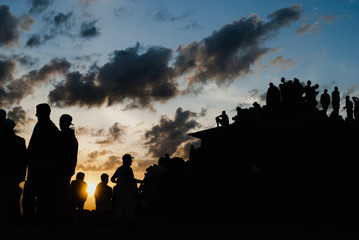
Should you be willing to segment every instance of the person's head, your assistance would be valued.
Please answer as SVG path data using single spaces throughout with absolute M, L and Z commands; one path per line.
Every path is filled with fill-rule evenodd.
M 324 93 L 327 93 L 329 91 L 326 89 L 324 89 Z
M 16 125 L 15 121 L 13 121 L 13 120 L 8 118 L 8 119 L 5 120 L 5 123 L 7 127 L 11 130 L 13 130 Z
M 347 101 L 351 99 L 349 98 L 351 97 L 347 96 L 345 98 Z
M 333 89 L 336 91 L 338 91 L 338 87 L 337 86 Z
M 133 157 L 129 154 L 124 154 L 122 158 L 123 162 L 123 165 L 130 166 L 131 166 Z
M 61 130 L 69 128 L 70 125 L 72 125 L 72 118 L 71 116 L 67 114 L 63 114 L 60 118 L 60 128 Z
M 85 174 L 82 172 L 78 172 L 76 176 L 76 180 L 80 180 L 83 181 L 85 177 Z
M 311 81 L 309 79 L 307 82 L 308 87 L 309 86 L 311 85 Z
M 222 111 L 222 115 L 225 115 L 227 113 L 224 111 Z
M 38 120 L 45 120 L 50 118 L 51 109 L 49 105 L 46 103 L 41 103 L 43 104 L 38 104 L 36 107 L 36 115 L 38 118 Z
M 273 87 L 273 83 L 271 81 L 269 84 L 270 87 Z
M 283 83 L 285 83 L 285 78 L 283 76 L 281 79 L 282 84 Z
M 101 175 L 101 181 L 106 184 L 108 183 L 109 175 L 105 173 Z
M 0 109 L 0 121 L 2 121 L 3 122 L 6 118 L 6 111 L 4 109 Z

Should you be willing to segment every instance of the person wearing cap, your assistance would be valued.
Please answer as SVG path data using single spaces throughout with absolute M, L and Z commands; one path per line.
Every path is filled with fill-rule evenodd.
M 42 220 L 49 220 L 53 211 L 53 203 L 56 196 L 56 188 L 54 188 L 51 179 L 53 179 L 56 169 L 56 165 L 59 154 L 59 130 L 50 118 L 51 109 L 49 105 L 45 103 L 43 103 L 36 106 L 36 114 L 38 121 L 35 126 L 27 149 L 28 165 L 28 172 L 27 179 L 24 186 L 23 200 L 22 203 L 25 217 L 29 217 L 31 219 L 35 214 L 39 215 Z
M 69 212 L 69 208 L 68 197 L 70 185 L 71 177 L 74 175 L 77 162 L 78 148 L 78 143 L 77 139 L 75 135 L 75 131 L 69 126 L 73 125 L 72 123 L 72 117 L 67 114 L 63 114 L 59 120 L 60 129 L 61 129 L 59 137 L 59 156 L 57 165 L 56 180 L 58 189 L 56 198 L 57 202 L 56 206 L 59 217 L 64 221 Z
M 137 193 L 137 183 L 143 182 L 141 180 L 135 179 L 131 166 L 133 157 L 129 154 L 125 154 L 122 158 L 123 162 L 122 166 L 119 167 L 111 178 L 111 181 L 117 185 L 114 187 L 115 209 L 115 213 L 116 219 L 122 221 L 125 226 L 132 223 L 135 218 L 136 197 Z

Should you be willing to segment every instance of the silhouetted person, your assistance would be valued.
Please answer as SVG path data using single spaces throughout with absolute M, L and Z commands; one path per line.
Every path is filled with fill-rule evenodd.
M 357 120 L 359 120 L 359 98 L 357 97 L 352 97 L 352 98 L 354 102 L 354 118 Z
M 279 89 L 271 82 L 267 91 L 266 100 L 266 105 L 269 111 L 276 111 L 280 107 L 281 101 Z
M 237 107 L 236 110 L 237 114 L 233 117 L 232 118 L 233 121 L 234 119 L 235 123 L 239 123 L 241 119 L 242 111 L 241 107 Z
M 279 85 L 281 99 L 284 104 L 286 104 L 288 99 L 287 83 L 284 77 L 281 78 L 281 83 Z
M 333 116 L 337 117 L 338 115 L 339 117 L 340 101 L 340 92 L 338 91 L 338 87 L 335 87 L 333 92 L 332 93 L 332 102 L 333 112 Z
M 342 108 L 346 110 L 347 118 L 347 119 L 351 120 L 349 119 L 353 119 L 353 102 L 351 101 L 349 96 L 346 96 L 345 99 L 346 99 L 345 106 Z
M 311 99 L 312 91 L 311 81 L 309 80 L 308 79 L 307 84 L 308 85 L 304 86 L 303 91 L 305 95 L 304 94 L 304 99 L 306 103 L 310 103 Z
M 215 118 L 217 125 L 218 128 L 219 126 L 220 125 L 225 126 L 229 125 L 229 120 L 228 116 L 225 111 L 222 111 L 222 114 L 218 116 Z
M 330 102 L 330 97 L 328 93 L 327 94 L 328 90 L 326 89 L 324 89 L 324 93 L 322 94 L 320 98 L 320 102 L 322 106 L 323 110 L 324 113 L 327 114 L 327 112 Z
M 84 204 L 86 201 L 88 196 L 87 189 L 87 183 L 84 181 L 85 175 L 83 172 L 78 172 L 76 176 L 76 180 L 73 180 L 70 185 L 70 195 L 72 210 L 73 211 L 77 210 L 81 212 L 84 208 Z
M 59 137 L 59 156 L 57 166 L 57 171 L 56 178 L 58 191 L 57 189 L 57 198 L 58 202 L 57 207 L 59 217 L 64 218 L 69 214 L 69 190 L 71 178 L 74 174 L 77 162 L 78 146 L 78 142 L 75 136 L 74 130 L 70 127 L 72 124 L 72 117 L 67 114 L 63 114 L 60 118 L 59 122 L 61 131 Z
M 155 164 L 146 169 L 146 173 L 143 182 L 143 191 L 144 197 L 150 207 L 154 205 L 158 202 L 159 192 L 159 183 L 161 178 L 168 173 L 168 169 L 165 167 L 165 163 L 166 159 L 162 157 L 158 159 L 158 164 Z
M 8 166 L 10 161 L 11 153 L 9 150 L 9 142 L 8 140 L 11 134 L 7 126 L 5 121 L 6 117 L 6 112 L 4 109 L 0 109 L 0 149 L 1 157 L 0 178 L 0 185 L 1 189 L 5 188 L 6 186 L 7 176 L 6 178 L 7 171 L 9 167 Z M 0 199 L 0 223 L 3 222 L 7 221 L 8 211 L 7 212 L 6 200 L 3 196 Z
M 36 114 L 38 121 L 34 128 L 27 150 L 28 162 L 28 173 L 24 188 L 23 201 L 22 203 L 25 216 L 29 217 L 34 216 L 35 212 L 45 220 L 44 216 L 47 217 L 47 221 L 52 216 L 53 210 L 53 206 L 56 196 L 56 189 L 51 181 L 56 173 L 57 166 L 56 165 L 59 154 L 58 148 L 59 130 L 50 119 L 51 110 L 49 105 L 45 103 L 36 106 Z
M 112 189 L 108 184 L 109 179 L 109 175 L 104 173 L 104 174 L 101 175 L 101 183 L 99 183 L 96 187 L 95 194 L 94 194 L 96 206 L 96 211 L 111 211 L 112 207 Z
M 26 150 L 25 139 L 16 135 L 13 129 L 16 125 L 14 121 L 10 119 L 6 119 L 5 124 L 9 131 L 10 135 L 8 135 L 6 141 L 7 141 L 6 146 L 8 148 L 1 152 L 2 156 L 1 157 L 2 162 L 1 167 L 5 170 L 1 177 L 2 181 L 1 183 L 2 187 L 2 199 L 1 208 L 5 211 L 0 211 L 4 214 L 5 220 L 13 222 L 19 219 L 20 213 L 20 198 L 22 191 L 19 184 L 25 180 L 26 168 Z
M 132 158 L 130 154 L 126 154 L 122 156 L 123 165 L 119 167 L 111 178 L 111 181 L 117 185 L 114 188 L 114 193 L 116 214 L 116 219 L 122 221 L 124 225 L 130 224 L 134 221 L 135 217 L 135 213 L 137 192 L 137 183 L 140 183 L 141 181 L 134 178 L 134 175 L 131 167 L 132 163 Z
M 300 105 L 302 103 L 303 87 L 301 83 L 300 84 L 299 79 L 295 78 L 294 77 L 293 85 L 293 89 L 295 105 Z
M 111 220 L 112 220 L 111 216 L 113 203 L 112 201 L 113 193 L 112 189 L 109 185 L 108 187 L 109 175 L 105 173 L 101 175 L 101 181 L 96 187 L 94 195 L 95 199 L 96 209 L 96 211 L 100 225 L 106 225 Z

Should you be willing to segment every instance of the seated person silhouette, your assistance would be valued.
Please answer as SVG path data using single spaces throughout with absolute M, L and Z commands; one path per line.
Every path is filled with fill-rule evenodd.
M 215 118 L 217 125 L 218 128 L 219 126 L 220 125 L 225 126 L 229 125 L 229 120 L 228 116 L 225 111 L 222 111 L 222 114 L 218 116 Z
M 77 208 L 79 211 L 83 211 L 85 200 L 86 202 L 88 194 L 87 191 L 87 184 L 84 180 L 85 176 L 85 174 L 81 172 L 78 172 L 76 176 L 76 180 L 72 180 L 70 187 L 70 194 L 72 210 L 75 211 Z

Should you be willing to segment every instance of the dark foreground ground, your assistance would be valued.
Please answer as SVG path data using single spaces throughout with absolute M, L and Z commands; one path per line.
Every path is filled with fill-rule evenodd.
M 0 239 L 77 239 L 86 239 L 90 240 L 95 239 L 196 239 L 254 239 L 258 240 L 271 239 L 306 239 L 310 240 L 325 239 L 359 239 L 359 228 L 356 226 L 334 226 L 312 225 L 289 226 L 267 223 L 240 223 L 229 219 L 224 222 L 192 221 L 180 219 L 174 220 L 164 220 L 146 219 L 144 218 L 137 221 L 133 229 L 125 229 L 121 228 L 116 224 L 108 224 L 104 226 L 96 225 L 83 225 L 53 226 L 39 227 L 41 226 L 28 226 L 24 224 L 12 225 L 4 225 L 0 227 Z

